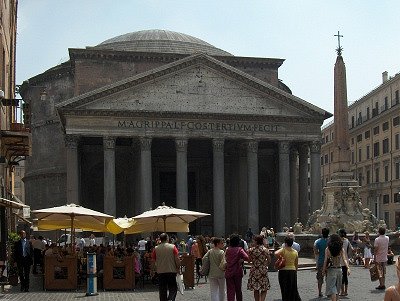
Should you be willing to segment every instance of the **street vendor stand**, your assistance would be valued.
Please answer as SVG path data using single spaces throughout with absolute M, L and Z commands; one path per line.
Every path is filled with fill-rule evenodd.
M 62 258 L 55 256 L 45 256 L 44 267 L 45 272 L 44 275 L 44 290 L 77 290 L 77 278 L 78 280 L 77 271 L 77 257 L 73 256 L 67 256 Z
M 103 272 L 104 270 L 103 279 L 103 286 L 104 290 L 115 290 L 134 289 L 135 287 L 134 261 L 134 256 L 126 256 L 122 258 L 118 258 L 113 256 L 104 256 Z

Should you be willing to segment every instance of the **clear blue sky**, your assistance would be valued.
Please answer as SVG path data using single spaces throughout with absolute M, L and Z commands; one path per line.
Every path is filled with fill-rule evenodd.
M 148 29 L 165 29 L 180 32 L 194 36 L 238 56 L 282 58 L 286 60 L 279 70 L 279 76 L 292 90 L 293 94 L 333 113 L 333 68 L 336 57 L 337 38 L 333 37 L 339 29 L 344 36 L 341 41 L 344 50 L 343 55 L 347 70 L 348 101 L 355 101 L 381 83 L 383 71 L 388 71 L 390 77 L 400 71 L 400 23 L 399 19 L 400 1 L 395 0 L 387 1 L 357 0 L 359 1 L 337 0 L 327 1 L 315 0 L 237 1 L 233 0 L 191 1 L 144 0 L 142 1 L 114 0 L 19 0 L 17 48 L 17 84 L 60 63 L 68 60 L 68 48 L 82 48 L 96 45 L 109 38 L 130 32 Z

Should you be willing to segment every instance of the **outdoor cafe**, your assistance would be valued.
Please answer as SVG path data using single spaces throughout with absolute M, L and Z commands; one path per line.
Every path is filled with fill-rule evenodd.
M 85 286 L 88 288 L 87 295 L 97 294 L 97 287 L 106 290 L 133 290 L 138 285 L 143 286 L 146 280 L 152 281 L 155 271 L 154 263 L 151 262 L 151 248 L 142 257 L 130 247 L 108 245 L 86 247 L 81 249 L 78 244 L 72 243 L 67 247 L 54 246 L 51 250 L 46 251 L 44 258 L 43 285 L 43 290 L 77 290 Z M 189 231 L 189 223 L 208 214 L 163 206 L 145 212 L 132 218 L 115 218 L 109 215 L 73 204 L 33 211 L 37 219 L 38 230 L 53 230 L 70 228 L 71 234 L 71 242 L 75 242 L 75 229 L 80 229 L 85 231 L 102 232 L 107 236 L 123 233 L 126 235 L 143 233 L 162 232 L 176 233 Z M 186 287 L 194 287 L 194 256 L 186 254 L 181 254 L 183 281 Z

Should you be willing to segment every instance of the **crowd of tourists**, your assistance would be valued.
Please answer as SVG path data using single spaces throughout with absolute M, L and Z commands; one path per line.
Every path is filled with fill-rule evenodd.
M 97 245 L 92 237 L 88 243 L 81 239 L 74 247 L 74 251 L 66 245 L 61 247 L 53 243 L 48 243 L 41 236 L 27 240 L 25 232 L 21 231 L 21 240 L 17 242 L 15 255 L 21 281 L 21 290 L 29 291 L 29 269 L 32 262 L 28 262 L 25 258 L 33 258 L 33 273 L 37 273 L 39 268 L 43 269 L 43 264 L 45 256 L 55 256 L 60 260 L 72 253 L 78 257 L 78 262 L 84 262 L 87 252 L 96 253 L 98 275 L 101 275 L 105 256 L 120 258 L 131 257 L 136 275 L 146 275 L 159 289 L 160 300 L 175 300 L 178 289 L 176 275 L 182 272 L 180 255 L 185 254 L 193 255 L 195 263 L 195 272 L 198 277 L 206 277 L 210 285 L 210 297 L 212 301 L 235 300 L 243 300 L 242 287 L 243 276 L 246 272 L 245 265 L 250 268 L 246 289 L 252 291 L 256 301 L 264 301 L 271 287 L 268 274 L 272 258 L 276 261 L 275 266 L 278 270 L 278 280 L 283 301 L 301 300 L 297 286 L 297 275 L 300 246 L 291 230 L 287 232 L 282 245 L 277 243 L 273 229 L 263 227 L 259 235 L 254 235 L 249 228 L 244 237 L 234 234 L 227 237 L 189 236 L 184 240 L 173 235 L 170 237 L 165 233 L 151 239 L 150 237 L 137 239 L 134 243 L 125 246 Z M 386 264 L 394 263 L 394 255 L 389 246 L 389 239 L 384 228 L 379 228 L 379 235 L 372 244 L 368 231 L 361 236 L 356 233 L 348 240 L 346 231 L 342 229 L 335 233 L 330 234 L 329 229 L 323 228 L 320 238 L 314 242 L 314 252 L 316 261 L 318 297 L 328 296 L 332 300 L 337 300 L 342 296 L 348 296 L 350 269 L 351 265 L 363 265 L 368 270 L 372 264 L 376 265 L 379 277 L 379 285 L 376 290 L 386 290 L 385 301 L 400 300 L 400 287 L 394 286 L 387 289 L 385 284 Z M 397 272 L 400 282 L 400 263 L 396 260 Z M 325 281 L 325 291 L 322 290 Z

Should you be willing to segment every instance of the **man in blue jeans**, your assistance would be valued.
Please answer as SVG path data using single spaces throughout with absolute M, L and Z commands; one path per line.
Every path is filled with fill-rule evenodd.
M 168 243 L 169 238 L 166 233 L 162 233 L 160 236 L 161 243 L 157 246 L 155 248 L 152 254 L 152 257 L 154 261 L 156 266 L 156 270 L 159 278 L 159 301 L 174 301 L 177 294 L 177 290 L 176 275 L 179 271 L 180 265 L 179 254 L 178 250 L 175 245 Z

